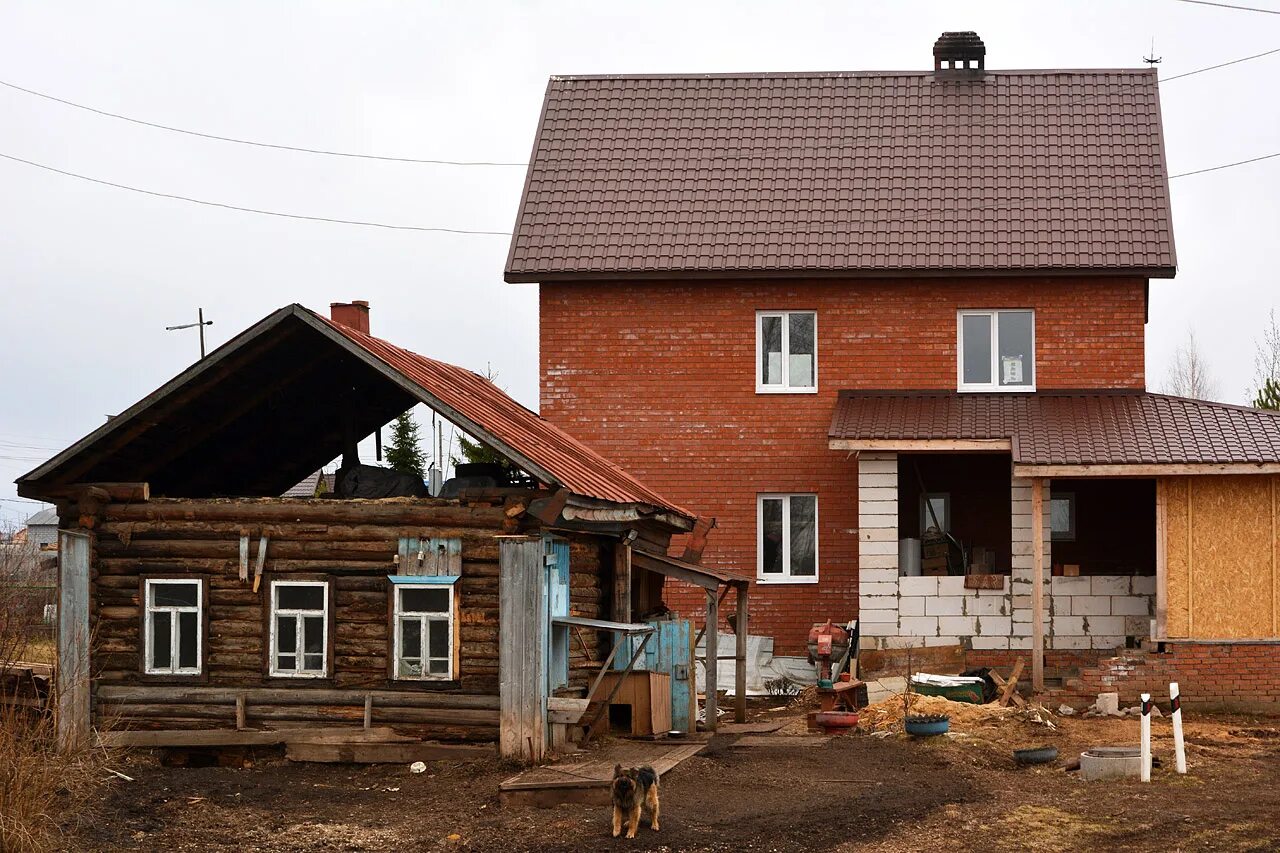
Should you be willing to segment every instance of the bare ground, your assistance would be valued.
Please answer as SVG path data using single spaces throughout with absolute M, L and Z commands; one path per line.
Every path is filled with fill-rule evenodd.
M 256 756 L 248 768 L 165 768 L 149 754 L 133 755 L 118 767 L 136 780 L 111 782 L 96 805 L 97 820 L 70 845 L 80 849 L 380 851 L 406 849 L 486 850 L 897 851 L 964 849 L 1023 850 L 1280 850 L 1280 720 L 1189 715 L 1187 733 L 1190 774 L 1173 773 L 1169 721 L 1155 720 L 1155 753 L 1164 760 L 1149 786 L 1133 781 L 1087 783 L 1058 766 L 1017 768 L 1008 754 L 1013 747 L 1054 744 L 1068 757 L 1091 745 L 1136 743 L 1137 720 L 1054 718 L 1055 729 L 1020 719 L 958 725 L 955 736 L 916 742 L 897 734 L 879 738 L 861 733 L 835 739 L 818 748 L 796 748 L 779 736 L 776 746 L 735 748 L 735 736 L 716 737 L 701 754 L 681 764 L 662 779 L 662 831 L 654 833 L 645 824 L 634 841 L 610 839 L 607 807 L 570 805 L 550 809 L 500 807 L 497 784 L 514 771 L 498 762 L 437 763 L 415 776 L 402 766 L 295 765 L 270 756 Z

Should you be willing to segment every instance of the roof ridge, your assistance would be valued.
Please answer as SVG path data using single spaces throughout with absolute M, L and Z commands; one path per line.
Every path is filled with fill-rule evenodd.
M 863 77 L 934 77 L 951 81 L 965 79 L 932 70 L 850 70 L 759 72 L 682 72 L 624 73 L 551 74 L 548 82 L 599 80 L 669 80 L 766 79 L 840 78 Z M 1158 82 L 1155 69 L 1133 67 L 1129 68 L 1052 68 L 1030 69 L 988 69 L 971 79 L 994 76 L 1025 75 L 1096 75 L 1129 74 L 1142 77 L 1151 76 Z

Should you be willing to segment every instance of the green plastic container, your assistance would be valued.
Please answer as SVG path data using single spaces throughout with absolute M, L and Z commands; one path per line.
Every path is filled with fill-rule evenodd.
M 979 683 L 968 684 L 953 686 L 940 686 L 913 682 L 911 686 L 912 692 L 922 695 L 939 696 L 951 701 L 975 704 L 983 704 L 983 685 Z

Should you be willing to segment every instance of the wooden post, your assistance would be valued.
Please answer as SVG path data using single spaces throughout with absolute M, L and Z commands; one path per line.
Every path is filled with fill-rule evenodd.
M 705 682 L 704 689 L 705 727 L 707 731 L 714 732 L 717 727 L 718 701 L 716 692 L 718 684 L 718 634 L 719 602 L 715 590 L 707 590 L 706 595 L 707 606 L 705 626 Z
M 499 537 L 499 627 L 500 753 L 503 757 L 538 763 L 545 756 L 547 736 L 546 701 L 549 614 L 547 596 L 547 578 L 541 538 L 519 537 Z
M 1156 582 L 1155 605 L 1155 624 L 1152 639 L 1158 641 L 1167 638 L 1168 592 L 1167 541 L 1167 508 L 1166 499 L 1169 486 L 1169 478 L 1162 477 L 1156 480 Z
M 58 663 L 56 675 L 57 703 L 56 736 L 59 751 L 66 753 L 78 752 L 90 745 L 90 691 L 89 668 L 90 599 L 89 588 L 91 543 L 89 534 L 61 529 L 59 536 L 58 633 Z
M 1031 527 L 1033 564 L 1032 587 L 1032 684 L 1034 692 L 1042 692 L 1044 687 L 1044 571 L 1043 478 L 1036 477 L 1031 479 Z
M 748 632 L 748 587 L 744 584 L 737 587 L 736 616 L 735 624 L 736 634 L 735 667 L 735 723 L 746 723 L 746 695 Z
M 624 540 L 619 540 L 614 547 L 614 572 L 612 621 L 623 623 L 631 623 L 632 599 L 632 565 L 630 544 Z
M 235 699 L 235 709 L 236 729 L 239 731 L 247 728 L 247 723 L 246 718 L 247 710 L 246 706 L 247 702 L 246 694 L 242 692 L 237 695 Z
M 364 707 L 363 728 L 367 730 L 372 727 L 373 697 L 372 693 L 366 693 L 364 700 Z

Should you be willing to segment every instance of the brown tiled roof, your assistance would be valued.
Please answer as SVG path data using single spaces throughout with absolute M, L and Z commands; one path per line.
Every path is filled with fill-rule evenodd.
M 1144 392 L 1084 392 L 996 393 L 916 392 L 892 393 L 841 391 L 828 435 L 832 438 L 860 440 L 1011 439 L 1015 465 L 1263 464 L 1280 462 L 1280 413 Z
M 892 274 L 1021 271 L 1121 271 L 1172 277 L 1175 258 L 1156 74 L 1151 70 L 988 71 L 981 75 L 921 72 L 554 77 L 550 80 L 506 269 L 508 282 L 636 275 Z

